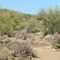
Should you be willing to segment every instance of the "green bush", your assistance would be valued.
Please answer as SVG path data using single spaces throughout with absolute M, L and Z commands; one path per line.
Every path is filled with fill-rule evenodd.
M 28 18 L 27 19 L 27 14 L 25 14 L 13 11 L 5 9 L 0 9 L 0 35 L 8 34 L 6 35 L 10 36 L 14 36 L 15 34 L 18 30 L 27 28 L 28 24 L 27 20 Z
M 56 7 L 57 8 L 53 9 L 52 8 L 47 11 L 46 12 L 43 8 L 38 15 L 38 18 L 42 21 L 43 21 L 44 28 L 44 32 L 45 36 L 47 34 L 53 34 L 57 32 L 60 33 L 60 9 Z

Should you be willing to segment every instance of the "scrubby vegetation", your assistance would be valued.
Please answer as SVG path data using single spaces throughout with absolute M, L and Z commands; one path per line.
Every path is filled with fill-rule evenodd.
M 59 29 L 60 25 L 60 8 L 56 7 L 55 9 L 50 8 L 52 9 L 48 9 L 48 11 L 46 11 L 43 9 L 39 12 L 38 17 L 39 19 L 43 21 L 44 29 L 45 35 L 48 34 L 53 34 L 57 32 L 60 33 L 60 27 Z
M 7 34 L 9 36 L 14 36 L 17 31 L 21 29 L 27 29 L 28 32 L 37 32 L 41 30 L 43 30 L 43 31 L 45 35 L 48 34 L 53 34 L 57 32 L 60 33 L 60 27 L 59 29 L 60 25 L 60 9 L 59 8 L 51 9 L 53 8 L 49 9 L 46 11 L 44 9 L 40 9 L 42 10 L 36 15 L 33 15 L 21 13 L 10 10 L 4 9 L 0 9 L 0 35 Z
M 14 36 L 14 34 L 15 34 L 17 30 L 27 28 L 28 24 L 27 21 L 28 23 L 28 16 L 26 14 L 20 13 L 10 10 L 4 9 L 0 9 L 0 33 L 1 35 L 6 34 L 9 36 Z
M 33 46 L 47 46 L 45 45 L 50 46 L 51 44 L 53 48 L 59 49 L 60 47 L 60 8 L 55 7 L 57 8 L 53 9 L 52 8 L 47 10 L 43 9 L 39 10 L 41 11 L 35 15 L 29 14 L 25 14 L 20 12 L 20 13 L 18 12 L 6 9 L 0 9 L 0 51 L 1 51 L 0 53 L 1 57 L 0 55 L 0 60 L 25 60 L 23 59 L 27 60 L 31 60 L 37 56 L 33 53 L 36 53 L 32 51 L 34 50 L 30 47 Z
M 3 34 L 10 36 L 15 36 L 16 32 L 20 30 L 25 29 L 29 32 L 34 32 L 32 33 L 37 32 L 38 32 L 41 26 L 38 25 L 43 25 L 39 23 L 41 22 L 37 21 L 36 16 L 36 15 L 27 14 L 21 13 L 14 11 L 6 9 L 0 9 L 0 35 L 5 35 Z

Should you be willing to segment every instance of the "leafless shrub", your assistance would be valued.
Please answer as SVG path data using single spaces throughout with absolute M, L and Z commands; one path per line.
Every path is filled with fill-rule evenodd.
M 8 43 L 7 46 L 8 48 L 15 51 L 12 55 L 15 57 L 19 57 L 21 60 L 22 60 L 26 59 L 24 60 L 28 59 L 26 60 L 31 59 L 33 59 L 31 58 L 36 57 L 34 54 L 32 49 L 28 42 L 24 41 L 19 42 L 17 41 L 13 41 L 15 42 Z M 21 58 L 22 58 L 22 59 L 21 59 Z

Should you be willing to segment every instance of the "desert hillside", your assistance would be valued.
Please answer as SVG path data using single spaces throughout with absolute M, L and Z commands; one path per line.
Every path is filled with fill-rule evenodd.
M 0 9 L 0 60 L 60 60 L 60 9 L 58 8 L 56 9 L 49 9 L 48 12 L 43 9 L 40 10 L 40 12 L 34 15 L 32 14 L 27 14 L 19 12 L 14 11 L 12 10 L 4 9 Z

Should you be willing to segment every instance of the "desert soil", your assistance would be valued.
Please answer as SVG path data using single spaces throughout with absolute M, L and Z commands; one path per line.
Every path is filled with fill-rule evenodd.
M 35 60 L 60 60 L 60 51 L 56 51 L 55 49 L 49 49 L 43 48 L 37 47 L 39 48 L 34 48 L 38 54 L 39 57 L 34 59 Z

